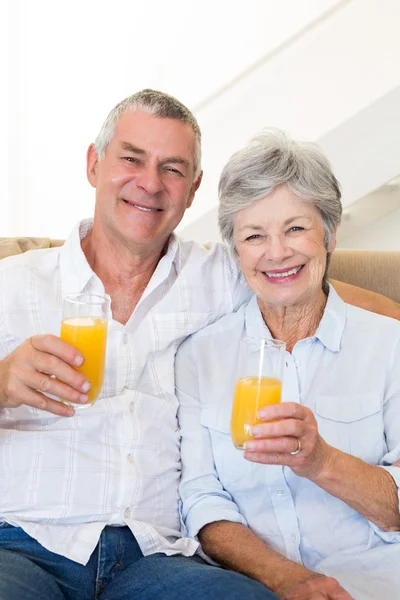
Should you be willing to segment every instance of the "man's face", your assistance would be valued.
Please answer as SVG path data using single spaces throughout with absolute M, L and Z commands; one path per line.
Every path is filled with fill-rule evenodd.
M 195 137 L 191 127 L 175 119 L 154 117 L 144 112 L 128 110 L 122 114 L 117 126 L 114 137 L 107 147 L 104 159 L 99 161 L 93 145 L 89 147 L 87 170 L 89 182 L 96 188 L 95 227 L 126 245 L 147 248 L 161 249 L 182 218 L 186 209 L 190 206 L 201 181 L 201 175 L 194 181 Z

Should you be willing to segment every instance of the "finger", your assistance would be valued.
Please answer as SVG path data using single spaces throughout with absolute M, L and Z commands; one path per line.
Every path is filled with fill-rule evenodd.
M 277 465 L 289 466 L 297 464 L 294 460 L 297 456 L 293 456 L 288 453 L 275 453 L 253 452 L 247 450 L 247 445 L 251 442 L 246 442 L 245 447 L 244 458 L 249 461 L 252 462 L 264 464 Z
M 69 364 L 73 366 L 81 366 L 84 361 L 84 357 L 77 349 L 60 338 L 53 335 L 48 334 L 44 335 L 37 335 L 28 339 L 34 349 L 56 356 Z
M 283 402 L 283 403 L 264 406 L 258 410 L 258 416 L 260 420 L 286 419 L 288 418 L 301 419 L 305 419 L 313 414 L 309 408 L 297 403 L 291 402 Z
M 65 401 L 77 403 L 84 403 L 88 401 L 88 395 L 81 392 L 60 381 L 55 378 L 39 372 L 30 371 L 24 382 L 29 388 L 35 391 L 56 396 Z
M 66 405 L 59 401 L 53 400 L 34 390 L 33 391 L 25 387 L 19 395 L 20 403 L 35 408 L 46 411 L 58 416 L 73 416 L 75 413 L 73 407 Z
M 56 356 L 40 352 L 36 354 L 34 367 L 38 371 L 48 375 L 52 375 L 57 378 L 52 381 L 56 382 L 58 380 L 80 392 L 87 393 L 92 385 L 87 378 L 79 371 L 72 367 L 61 359 Z M 51 393 L 53 392 L 39 387 L 38 389 Z
M 298 448 L 298 442 L 299 438 L 295 437 L 288 436 L 284 437 L 262 439 L 258 439 L 255 445 L 252 447 L 251 441 L 247 442 L 245 446 L 247 451 L 252 452 L 268 453 L 277 454 L 295 452 Z
M 255 425 L 251 427 L 251 435 L 256 438 L 279 437 L 291 436 L 299 438 L 304 437 L 307 433 L 307 427 L 311 427 L 303 420 L 289 418 L 271 423 L 264 423 Z
M 331 594 L 332 600 L 354 600 L 352 596 L 346 592 L 343 588 L 341 588 Z

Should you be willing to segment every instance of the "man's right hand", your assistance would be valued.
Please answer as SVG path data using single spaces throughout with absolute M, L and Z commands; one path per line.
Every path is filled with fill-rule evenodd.
M 342 588 L 336 579 L 321 574 L 310 572 L 310 574 L 304 578 L 296 581 L 290 581 L 290 579 L 283 584 L 281 588 L 277 593 L 278 597 L 282 600 L 353 600 L 351 596 Z
M 47 393 L 59 397 L 68 402 L 79 403 L 85 403 L 88 399 L 87 393 L 90 388 L 90 383 L 85 376 L 74 368 L 83 365 L 84 358 L 78 350 L 60 338 L 52 335 L 36 335 L 26 340 L 4 359 L 0 363 L 0 408 L 14 408 L 24 404 L 62 416 L 70 416 L 74 415 L 74 409 L 60 401 L 52 400 L 43 394 Z

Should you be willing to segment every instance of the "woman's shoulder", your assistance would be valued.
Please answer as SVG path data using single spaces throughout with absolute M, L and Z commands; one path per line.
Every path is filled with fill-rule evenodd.
M 370 311 L 350 304 L 346 304 L 347 313 L 346 324 L 346 329 L 355 335 L 360 339 L 371 338 L 383 340 L 386 339 L 395 341 L 400 339 L 400 321 L 391 317 L 375 313 Z

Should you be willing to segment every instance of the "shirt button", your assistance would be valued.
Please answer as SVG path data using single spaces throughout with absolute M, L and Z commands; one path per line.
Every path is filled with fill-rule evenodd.
M 295 365 L 296 367 L 300 367 L 301 365 L 301 361 L 299 360 L 295 360 Z
M 132 413 L 134 412 L 134 404 L 132 401 L 129 406 L 129 410 L 131 414 Z
M 284 490 L 282 489 L 278 489 L 277 491 L 277 495 L 282 496 L 284 495 Z
M 293 533 L 290 537 L 290 539 L 293 543 L 296 542 L 297 538 L 298 537 L 294 534 Z
M 127 457 L 128 462 L 130 462 L 132 464 L 134 462 L 134 458 L 132 454 L 128 454 Z
M 126 332 L 123 336 L 123 341 L 125 345 L 126 343 L 127 345 L 128 341 L 129 338 L 127 333 Z
M 124 512 L 123 515 L 124 513 L 124 518 L 129 519 L 131 517 L 131 513 L 129 509 L 130 508 L 125 508 Z

